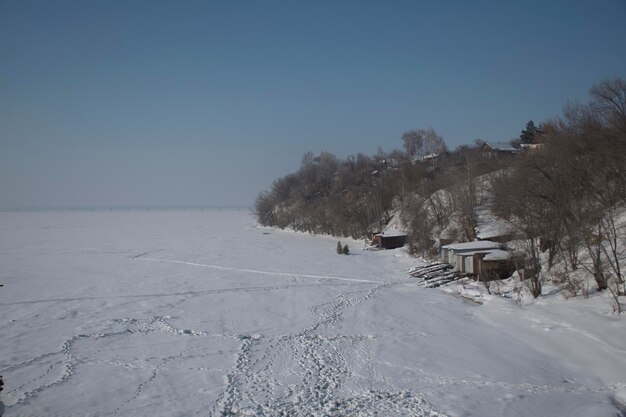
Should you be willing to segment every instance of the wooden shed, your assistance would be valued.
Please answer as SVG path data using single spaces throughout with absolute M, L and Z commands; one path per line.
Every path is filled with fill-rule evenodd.
M 406 244 L 407 235 L 402 233 L 389 233 L 381 232 L 383 233 L 374 234 L 372 243 L 376 246 L 381 249 L 392 249 L 402 247 Z
M 457 266 L 461 261 L 461 254 L 463 253 L 472 254 L 476 252 L 496 249 L 500 249 L 502 245 L 501 243 L 490 241 L 472 241 L 474 242 L 455 243 L 441 246 L 440 253 L 441 261 L 451 264 L 460 271 Z
M 503 250 L 494 250 L 486 252 L 473 254 L 473 269 L 474 273 L 480 281 L 489 281 L 509 278 L 515 270 L 515 264 L 510 252 Z
M 457 259 L 455 267 L 457 271 L 470 275 L 474 275 L 474 256 L 478 253 L 486 253 L 484 252 L 469 251 L 471 252 L 462 252 L 456 255 Z

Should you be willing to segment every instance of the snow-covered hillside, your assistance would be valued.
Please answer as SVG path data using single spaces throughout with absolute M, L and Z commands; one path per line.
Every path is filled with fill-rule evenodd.
M 351 246 L 351 256 L 335 255 L 336 239 L 257 228 L 252 217 L 242 212 L 190 212 L 104 213 L 0 213 L 0 324 L 0 373 L 4 376 L 5 389 L 0 395 L 7 415 L 84 416 L 375 416 L 616 416 L 619 412 L 615 405 L 626 398 L 626 328 L 623 318 L 608 313 L 592 299 L 584 303 L 533 304 L 522 307 L 507 299 L 494 298 L 481 305 L 417 286 L 406 272 L 417 263 L 402 250 L 362 251 L 360 242 L 341 240 Z

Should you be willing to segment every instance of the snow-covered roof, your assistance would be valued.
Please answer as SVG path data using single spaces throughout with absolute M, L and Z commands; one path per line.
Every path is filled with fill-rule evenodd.
M 487 250 L 483 249 L 484 250 L 476 250 L 460 251 L 457 253 L 455 253 L 455 256 L 466 257 L 470 257 L 477 253 L 488 253 L 492 250 L 488 249 Z
M 507 260 L 511 258 L 511 253 L 505 250 L 503 250 L 497 249 L 499 250 L 495 250 L 489 251 L 489 253 L 482 259 L 485 261 L 494 261 Z
M 377 235 L 381 235 L 385 237 L 406 236 L 408 234 L 407 233 L 397 229 L 391 228 L 383 231 L 382 233 L 381 233 Z
M 476 251 L 488 249 L 499 249 L 501 246 L 501 244 L 497 242 L 487 241 L 472 241 L 474 242 L 455 243 L 447 245 L 442 246 L 442 249 L 445 249 L 457 251 L 466 251 L 476 250 Z
M 516 152 L 518 150 L 509 143 L 505 142 L 485 142 L 490 148 L 496 150 L 512 152 Z
M 436 158 L 439 156 L 439 153 L 429 153 L 431 154 L 424 155 L 419 158 L 421 160 L 428 160 Z

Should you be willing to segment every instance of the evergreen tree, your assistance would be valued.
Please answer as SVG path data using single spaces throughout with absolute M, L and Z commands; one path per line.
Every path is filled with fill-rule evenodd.
M 337 242 L 336 252 L 337 254 L 341 254 L 343 253 L 343 249 L 340 241 Z
M 526 125 L 525 129 L 521 131 L 520 138 L 521 145 L 522 144 L 530 144 L 534 143 L 536 136 L 539 131 L 532 120 L 530 120 Z

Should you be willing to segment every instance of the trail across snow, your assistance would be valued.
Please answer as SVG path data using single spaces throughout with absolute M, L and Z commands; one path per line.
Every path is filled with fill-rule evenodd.
M 354 254 L 340 257 L 334 253 L 336 239 L 257 229 L 247 213 L 235 212 L 147 213 L 0 213 L 0 314 L 0 371 L 7 385 L 0 397 L 8 415 L 84 416 L 432 416 L 612 416 L 619 412 L 614 403 L 626 386 L 618 371 L 624 368 L 622 336 L 604 337 L 563 321 L 546 310 L 523 311 L 507 302 L 477 307 L 437 291 L 418 287 L 405 272 L 416 263 L 400 250 L 376 252 L 358 250 L 358 242 L 349 242 Z M 545 341 L 545 325 L 567 334 L 566 344 L 597 348 L 611 358 L 614 375 L 581 366 L 580 349 L 561 355 L 558 337 Z M 621 318 L 599 317 L 607 323 L 619 332 L 624 329 Z
M 183 265 L 188 265 L 227 271 L 258 274 L 263 275 L 269 275 L 283 277 L 310 278 L 315 279 L 328 279 L 352 282 L 379 283 L 376 281 L 344 277 L 323 275 L 305 274 L 289 272 L 283 272 L 267 271 L 251 269 L 228 267 L 214 265 L 210 265 L 191 262 L 153 258 L 143 258 L 138 256 L 134 256 L 133 259 L 140 259 L 145 261 L 149 261 L 180 264 Z

